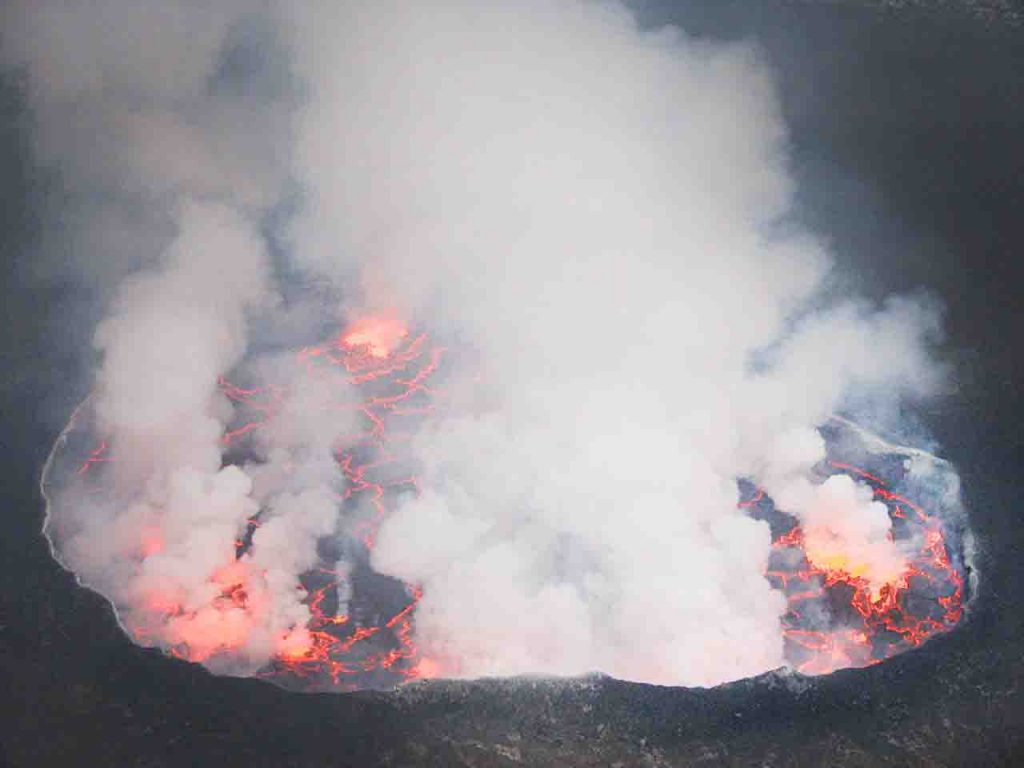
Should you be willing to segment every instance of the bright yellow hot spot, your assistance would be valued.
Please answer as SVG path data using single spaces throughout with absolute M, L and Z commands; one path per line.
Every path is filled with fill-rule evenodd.
M 368 315 L 355 321 L 348 330 L 343 333 L 340 340 L 343 347 L 350 350 L 362 348 L 372 357 L 380 359 L 388 357 L 408 334 L 408 330 L 404 323 L 391 315 Z

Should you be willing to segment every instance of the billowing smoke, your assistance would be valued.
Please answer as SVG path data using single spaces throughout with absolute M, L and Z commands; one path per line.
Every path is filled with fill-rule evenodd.
M 598 670 L 629 679 L 705 686 L 781 666 L 786 599 L 765 577 L 773 545 L 769 525 L 738 508 L 740 477 L 760 486 L 803 525 L 808 560 L 819 567 L 841 567 L 880 590 L 905 571 L 909 554 L 892 536 L 887 510 L 854 478 L 816 474 L 827 448 L 818 428 L 838 409 L 883 408 L 933 392 L 943 378 L 927 352 L 939 329 L 933 306 L 901 297 L 879 306 L 830 294 L 831 255 L 796 219 L 785 129 L 768 69 L 753 46 L 696 41 L 677 29 L 642 30 L 617 2 L 562 0 L 301 3 L 257 8 L 218 4 L 105 2 L 84 11 L 36 0 L 13 15 L 11 27 L 38 123 L 38 157 L 64 178 L 87 271 L 109 280 L 131 267 L 94 338 L 100 354 L 90 427 L 107 441 L 105 493 L 58 504 L 48 525 L 59 557 L 88 585 L 108 595 L 134 637 L 230 672 L 254 672 L 274 658 L 299 658 L 316 641 L 305 574 L 324 562 L 324 541 L 348 541 L 356 529 L 339 503 L 356 481 L 337 466 L 337 440 L 367 414 L 338 400 L 354 386 L 344 367 L 305 379 L 283 339 L 309 346 L 330 323 L 352 328 L 347 343 L 383 360 L 415 329 L 428 329 L 454 360 L 440 406 L 420 420 L 404 442 L 418 492 L 402 494 L 375 530 L 369 566 L 416 588 L 415 647 L 443 675 L 574 674 Z M 254 425 L 240 454 L 230 438 L 240 426 L 227 373 L 273 395 L 273 418 Z M 337 574 L 356 566 L 348 545 L 330 550 Z

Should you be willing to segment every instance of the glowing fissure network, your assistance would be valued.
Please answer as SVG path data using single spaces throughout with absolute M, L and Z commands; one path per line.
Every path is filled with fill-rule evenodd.
M 437 376 L 446 352 L 425 333 L 411 334 L 393 320 L 369 318 L 358 321 L 331 343 L 302 349 L 293 361 L 308 377 L 343 370 L 345 384 L 359 394 L 355 401 L 345 399 L 348 388 L 332 406 L 357 412 L 362 429 L 336 439 L 333 456 L 345 486 L 337 501 L 349 536 L 324 537 L 320 549 L 321 562 L 300 577 L 311 618 L 306 626 L 276 636 L 271 661 L 256 673 L 287 687 L 308 690 L 394 686 L 408 680 L 450 674 L 441 660 L 425 657 L 416 646 L 414 625 L 422 588 L 375 573 L 368 563 L 379 526 L 402 495 L 419 493 L 413 463 L 403 448 L 419 423 L 438 404 Z M 842 474 L 869 485 L 876 501 L 884 502 L 893 525 L 889 537 L 914 548 L 898 578 L 881 586 L 868 582 L 845 552 L 809 552 L 797 519 L 776 509 L 772 499 L 751 483 L 740 480 L 746 513 L 771 524 L 773 552 L 765 578 L 786 596 L 787 610 L 781 621 L 787 661 L 798 670 L 810 675 L 875 664 L 954 626 L 961 617 L 965 582 L 958 557 L 951 556 L 941 518 L 890 489 L 882 477 L 832 456 L 820 469 L 821 479 Z M 187 608 L 156 589 L 144 599 L 144 617 L 133 611 L 125 629 L 141 644 L 159 646 L 179 658 L 206 664 L 243 644 L 252 625 L 244 620 L 245 613 L 269 610 L 248 554 L 259 541 L 262 510 L 252 515 L 234 542 L 235 557 L 212 574 L 209 606 Z M 222 438 L 229 454 L 255 432 L 271 424 L 285 394 L 274 386 L 245 389 L 221 378 L 220 389 L 236 408 L 235 422 Z M 102 485 L 109 445 L 102 441 L 85 451 L 72 476 Z M 161 550 L 161 532 L 154 526 L 138 543 L 139 557 L 149 557 Z M 888 472 L 902 472 L 889 455 Z M 78 432 L 73 421 L 64 443 Z M 827 429 L 842 429 L 838 421 Z

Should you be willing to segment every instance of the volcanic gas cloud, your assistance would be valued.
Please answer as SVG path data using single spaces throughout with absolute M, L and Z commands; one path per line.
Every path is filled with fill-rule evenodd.
M 605 672 L 626 679 L 708 686 L 789 664 L 809 674 L 874 663 L 952 627 L 961 616 L 965 587 L 956 475 L 948 465 L 919 451 L 888 445 L 835 415 L 889 414 L 940 389 L 944 374 L 928 351 L 940 332 L 936 310 L 928 301 L 895 296 L 879 305 L 832 291 L 837 270 L 826 247 L 798 224 L 780 110 L 766 66 L 753 46 L 694 40 L 678 29 L 642 29 L 620 3 L 572 0 L 292 3 L 99 2 L 86 11 L 54 1 L 36 0 L 13 10 L 4 49 L 25 70 L 39 162 L 55 170 L 65 191 L 43 260 L 69 242 L 77 256 L 68 269 L 105 295 L 94 387 L 56 446 L 43 481 L 50 504 L 45 529 L 58 560 L 111 601 L 131 638 L 224 673 L 261 675 L 298 688 L 389 686 L 410 678 Z

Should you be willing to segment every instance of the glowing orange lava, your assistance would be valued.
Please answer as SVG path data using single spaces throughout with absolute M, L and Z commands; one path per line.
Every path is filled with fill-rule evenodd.
M 841 668 L 866 666 L 877 663 L 911 647 L 916 647 L 935 634 L 951 629 L 961 619 L 964 583 L 962 574 L 951 562 L 941 523 L 909 500 L 888 490 L 881 478 L 848 464 L 830 461 L 830 469 L 846 473 L 871 485 L 876 500 L 886 502 L 892 520 L 901 520 L 909 529 L 910 541 L 917 541 L 916 551 L 903 570 L 881 585 L 870 583 L 856 563 L 839 552 L 810 557 L 802 530 L 796 525 L 774 539 L 773 548 L 783 556 L 781 561 L 798 561 L 798 566 L 768 570 L 769 581 L 786 593 L 789 608 L 784 618 L 784 635 L 788 645 L 787 654 L 798 670 L 807 674 L 825 674 Z M 850 609 L 843 625 L 823 630 L 815 628 L 822 622 L 818 613 L 835 602 L 838 594 L 840 603 Z M 911 599 L 916 599 L 923 615 L 908 608 Z M 761 494 L 744 505 L 752 507 L 766 498 Z
M 376 314 L 359 318 L 340 336 L 341 346 L 351 351 L 364 350 L 366 354 L 379 360 L 390 356 L 408 335 L 408 328 L 395 317 L 384 314 Z
M 876 663 L 955 625 L 962 614 L 963 576 L 950 559 L 941 523 L 912 502 L 892 492 L 878 476 L 834 461 L 828 471 L 845 473 L 869 484 L 875 496 L 920 544 L 904 568 L 880 585 L 868 582 L 864 566 L 844 552 L 810 543 L 794 520 L 774 511 L 772 500 L 759 490 L 739 505 L 752 514 L 774 514 L 773 559 L 765 577 L 787 597 L 788 610 L 782 622 L 788 657 L 797 669 L 809 675 Z M 413 464 L 403 450 L 407 438 L 438 403 L 435 381 L 446 352 L 423 333 L 412 333 L 392 316 L 380 315 L 361 318 L 331 342 L 301 349 L 295 363 L 311 376 L 330 374 L 342 384 L 337 405 L 355 412 L 362 427 L 352 434 L 337 437 L 334 460 L 345 484 L 339 503 L 362 547 L 364 567 L 380 526 L 401 495 L 420 492 Z M 275 659 L 258 673 L 290 687 L 350 689 L 398 684 L 406 680 L 444 676 L 443 662 L 422 656 L 413 639 L 415 612 L 423 593 L 418 585 L 392 582 L 389 600 L 369 611 L 352 610 L 339 591 L 350 584 L 350 573 L 338 573 L 329 557 L 301 578 L 312 620 L 271 639 Z M 128 628 L 139 643 L 164 645 L 172 655 L 197 662 L 246 646 L 270 605 L 263 574 L 255 570 L 248 552 L 259 545 L 259 513 L 235 535 L 234 558 L 210 575 L 207 604 L 186 606 L 178 596 L 153 590 L 141 601 L 149 612 Z M 220 390 L 236 406 L 235 422 L 222 438 L 228 445 L 244 448 L 245 437 L 273 420 L 286 394 L 273 387 L 243 388 L 221 378 Z M 143 558 L 158 555 L 165 546 L 159 528 L 143 530 L 137 550 Z M 108 460 L 105 442 L 83 460 L 81 474 Z M 822 630 L 822 613 L 835 613 L 839 605 L 841 616 Z M 923 612 L 911 607 L 910 594 L 925 594 Z
M 432 343 L 426 334 L 411 335 L 402 324 L 385 315 L 360 319 L 332 343 L 301 349 L 296 360 L 315 376 L 327 366 L 343 369 L 345 384 L 363 393 L 363 399 L 350 405 L 363 424 L 362 431 L 338 437 L 334 451 L 338 469 L 346 482 L 340 502 L 344 508 L 361 511 L 353 528 L 366 551 L 373 549 L 378 528 L 400 493 L 418 493 L 417 479 L 406 467 L 401 451 L 407 431 L 402 425 L 430 413 L 438 392 L 430 385 L 446 350 Z M 413 640 L 413 615 L 423 592 L 415 585 L 406 585 L 406 602 L 393 613 L 368 623 L 337 611 L 336 591 L 343 579 L 326 563 L 308 575 L 307 604 L 313 617 L 308 626 L 280 641 L 276 658 L 263 675 L 281 681 L 286 678 L 306 680 L 315 687 L 325 684 L 346 689 L 361 687 L 370 678 L 391 684 L 441 673 L 437 663 L 421 659 Z M 281 393 L 242 389 L 224 381 L 221 389 L 245 411 L 244 426 L 230 434 L 233 440 L 261 426 L 272 418 Z M 250 541 L 258 521 L 254 521 Z

